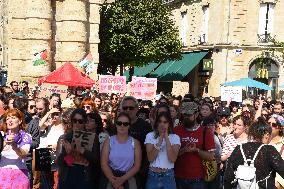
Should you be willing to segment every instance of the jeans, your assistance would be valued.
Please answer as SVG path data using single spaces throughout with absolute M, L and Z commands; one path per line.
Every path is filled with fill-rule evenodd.
M 178 189 L 206 189 L 206 186 L 205 181 L 204 181 L 201 179 L 193 179 L 195 180 L 188 179 L 184 179 L 176 178 L 177 188 Z
M 174 170 L 172 169 L 171 169 L 167 171 L 162 173 L 157 173 L 150 170 L 148 174 L 148 177 L 146 185 L 146 189 L 176 189 L 176 186 L 174 174 Z
M 33 176 L 32 165 L 32 161 L 26 161 L 26 164 L 28 172 L 28 178 L 30 182 L 30 188 L 33 188 Z

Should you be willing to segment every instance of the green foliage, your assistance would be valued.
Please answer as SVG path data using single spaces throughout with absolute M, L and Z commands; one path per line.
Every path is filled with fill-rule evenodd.
M 111 4 L 103 4 L 101 11 L 100 38 L 100 44 L 99 48 L 100 58 L 99 72 L 104 73 L 111 70 L 116 69 L 118 65 L 131 66 L 141 66 L 149 62 L 162 62 L 168 59 L 179 59 L 181 56 L 181 51 L 182 45 L 179 39 L 178 30 L 174 25 L 174 21 L 170 19 L 171 13 L 167 6 L 163 5 L 161 0 L 117 0 Z

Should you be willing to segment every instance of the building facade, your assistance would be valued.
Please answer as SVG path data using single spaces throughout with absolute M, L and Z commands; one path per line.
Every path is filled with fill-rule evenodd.
M 99 61 L 98 47 L 99 41 L 100 8 L 104 0 L 16 0 L 0 0 L 1 25 L 0 32 L 0 45 L 1 43 L 0 54 L 1 70 L 8 70 L 8 81 L 17 80 L 26 80 L 36 82 L 38 77 L 45 75 L 64 64 L 67 60 L 77 66 L 79 60 L 91 52 L 97 65 Z M 32 66 L 33 55 L 45 49 L 49 51 L 49 64 L 35 67 Z M 91 76 L 95 77 L 96 73 Z
M 212 96 L 220 96 L 220 85 L 226 82 L 233 81 L 242 78 L 249 77 L 267 84 L 275 89 L 270 93 L 278 93 L 280 86 L 284 84 L 284 69 L 282 48 L 274 46 L 273 40 L 284 42 L 284 29 L 283 25 L 284 15 L 284 0 L 187 0 L 164 0 L 165 4 L 170 6 L 176 25 L 179 29 L 180 33 L 180 38 L 184 46 L 184 51 L 188 52 L 200 50 L 208 50 L 210 58 L 213 62 L 213 70 L 205 72 L 200 72 L 200 67 L 195 69 L 191 75 L 194 79 L 194 83 L 191 82 L 191 90 L 194 94 L 199 95 L 208 90 L 208 94 Z

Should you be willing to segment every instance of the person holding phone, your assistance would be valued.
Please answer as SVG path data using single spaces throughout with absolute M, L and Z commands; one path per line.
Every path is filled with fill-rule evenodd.
M 145 142 L 146 146 L 147 156 L 150 163 L 150 169 L 148 175 L 147 183 L 146 185 L 146 189 L 158 189 L 162 187 L 165 189 L 176 189 L 176 184 L 174 174 L 174 164 L 177 158 L 180 147 L 180 139 L 178 135 L 172 134 L 173 124 L 170 113 L 162 112 L 157 116 L 154 126 L 154 131 L 147 134 Z
M 4 124 L 2 125 L 1 130 L 4 134 L 3 138 L 4 138 L 4 146 L 3 150 L 1 154 L 0 165 L 0 188 L 16 188 L 29 189 L 30 183 L 28 177 L 28 171 L 26 166 L 25 159 L 29 151 L 31 143 L 32 143 L 32 139 L 31 135 L 25 132 L 26 127 L 23 113 L 17 109 L 12 109 L 6 111 L 4 115 Z

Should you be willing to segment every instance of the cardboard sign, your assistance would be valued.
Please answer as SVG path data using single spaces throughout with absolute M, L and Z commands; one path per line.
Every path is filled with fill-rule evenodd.
M 35 165 L 35 170 L 38 171 L 50 171 L 52 167 L 53 164 L 55 164 L 56 154 L 56 152 L 49 148 L 38 148 L 40 149 L 35 149 L 34 153 Z
M 183 96 L 189 92 L 189 84 L 188 82 L 174 81 L 173 82 L 172 95 L 179 96 L 179 95 Z
M 136 77 L 135 77 L 134 75 L 132 78 L 132 82 L 129 82 L 128 86 L 129 88 L 128 96 L 132 96 L 138 99 L 147 100 L 152 100 L 154 99 L 156 95 L 157 85 L 157 78 Z
M 90 151 L 92 151 L 93 145 L 94 145 L 94 141 L 96 134 L 91 132 L 87 132 L 78 130 L 76 131 L 74 131 L 71 145 L 74 150 L 78 152 L 79 152 L 83 149 Z M 85 165 L 85 166 L 89 164 L 88 163 L 84 157 L 79 153 L 76 153 L 72 154 L 74 158 L 74 164 Z
M 99 78 L 99 93 L 126 93 L 126 76 L 120 76 L 104 75 L 100 75 Z
M 225 86 L 221 86 L 221 101 L 229 101 L 227 100 L 238 102 L 242 102 L 242 87 L 237 87 Z

